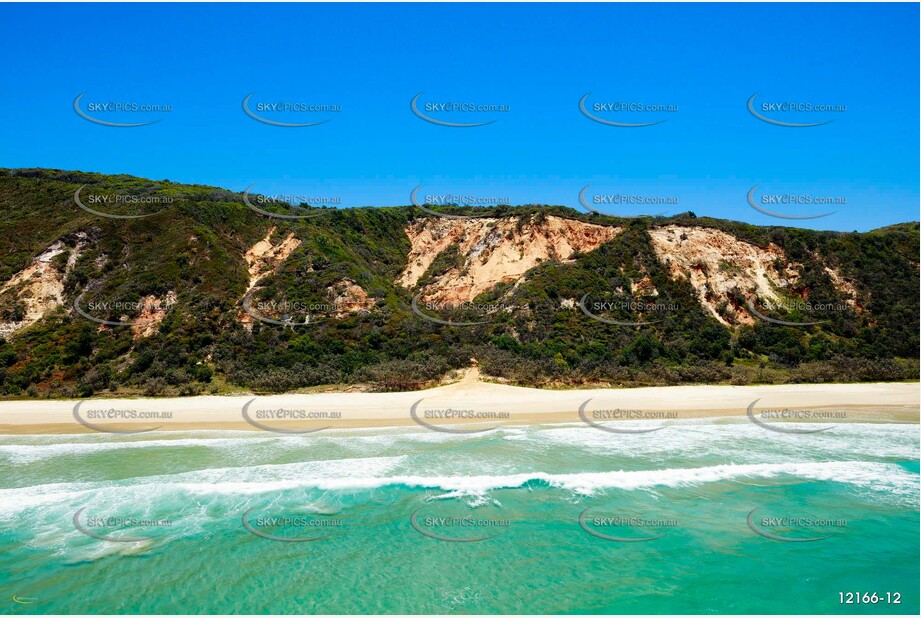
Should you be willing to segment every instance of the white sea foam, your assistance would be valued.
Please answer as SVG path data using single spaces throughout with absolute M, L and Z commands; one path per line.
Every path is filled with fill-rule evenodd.
M 735 454 L 756 457 L 746 463 L 760 462 L 758 454 L 771 458 L 780 451 L 790 458 L 824 460 L 843 452 L 853 455 L 917 461 L 921 446 L 917 424 L 840 423 L 827 432 L 797 435 L 768 431 L 743 419 L 722 417 L 665 421 L 619 421 L 610 425 L 619 429 L 648 429 L 665 426 L 661 431 L 631 435 L 605 432 L 576 422 L 534 427 L 501 427 L 487 434 L 453 434 L 432 432 L 421 428 L 398 428 L 333 430 L 302 436 L 286 436 L 236 431 L 184 432 L 180 436 L 162 432 L 135 437 L 92 435 L 6 437 L 7 444 L 0 444 L 0 455 L 14 465 L 61 456 L 76 456 L 123 449 L 172 448 L 198 447 L 228 450 L 241 454 L 253 451 L 255 460 L 271 450 L 302 449 L 308 445 L 313 452 L 335 446 L 367 457 L 394 450 L 408 452 L 417 444 L 444 444 L 496 439 L 513 442 L 567 446 L 594 453 L 642 457 L 665 453 L 675 456 Z M 830 424 L 788 423 L 784 427 L 802 431 L 825 428 Z
M 200 494 L 214 493 L 213 488 L 221 486 L 223 494 L 245 494 L 264 493 L 311 486 L 303 479 L 335 477 L 339 478 L 383 476 L 394 469 L 404 459 L 400 457 L 379 457 L 313 461 L 288 464 L 274 464 L 255 466 L 215 468 L 169 475 L 155 475 L 114 481 L 46 484 L 14 488 L 0 489 L 0 518 L 28 509 L 64 503 L 76 506 L 90 500 L 99 508 L 109 505 L 151 505 L 152 512 L 157 512 L 157 497 L 169 493 Z
M 163 448 L 185 448 L 198 447 L 216 449 L 230 449 L 240 452 L 251 449 L 302 449 L 306 446 L 316 447 L 335 446 L 364 454 L 370 450 L 379 451 L 420 443 L 440 443 L 482 439 L 482 434 L 460 434 L 438 433 L 421 428 L 394 427 L 396 428 L 331 430 L 297 436 L 245 431 L 212 431 L 172 433 L 168 432 L 154 432 L 136 436 L 89 434 L 76 434 L 52 436 L 5 436 L 0 439 L 12 443 L 0 444 L 0 457 L 6 458 L 12 464 L 27 463 L 56 457 L 88 455 L 117 450 Z
M 728 480 L 769 479 L 786 476 L 799 479 L 845 483 L 867 490 L 917 498 L 919 489 L 918 476 L 895 464 L 852 461 L 813 462 L 729 465 L 633 471 L 614 471 L 555 474 L 538 471 L 496 475 L 436 476 L 391 474 L 401 458 L 367 458 L 359 459 L 236 468 L 224 468 L 103 483 L 64 483 L 0 490 L 0 513 L 7 515 L 29 508 L 63 503 L 74 506 L 91 501 L 98 509 L 105 505 L 149 505 L 151 514 L 164 506 L 157 501 L 169 494 L 177 500 L 183 495 L 195 502 L 211 496 L 244 496 L 305 489 L 342 492 L 398 486 L 442 490 L 449 497 L 484 495 L 492 491 L 542 484 L 580 495 L 590 495 L 606 489 L 631 490 L 692 486 Z
M 357 492 L 398 486 L 439 490 L 444 497 L 485 497 L 497 490 L 543 485 L 564 490 L 577 497 L 607 490 L 629 490 L 687 486 L 729 480 L 788 477 L 845 483 L 876 494 L 886 493 L 918 501 L 918 476 L 891 461 L 917 461 L 919 440 L 917 425 L 841 424 L 822 434 L 790 435 L 768 431 L 741 419 L 719 418 L 678 421 L 662 431 L 633 435 L 612 434 L 578 424 L 502 428 L 483 436 L 439 434 L 419 428 L 396 430 L 354 430 L 307 436 L 270 436 L 240 432 L 213 432 L 175 437 L 71 436 L 17 437 L 14 444 L 0 445 L 0 452 L 14 460 L 15 483 L 28 486 L 0 489 L 0 519 L 31 509 L 59 506 L 73 510 L 91 502 L 96 506 L 139 506 L 153 514 L 163 511 L 163 503 L 209 505 L 220 496 L 238 496 L 240 501 L 262 494 L 302 491 Z M 116 480 L 45 483 L 21 463 L 67 454 L 79 455 L 114 449 L 141 449 L 166 447 L 223 449 L 220 467 Z M 658 426 L 654 420 L 617 424 L 621 427 Z M 482 448 L 471 451 L 468 440 L 483 440 Z M 259 463 L 281 459 L 287 463 Z M 814 427 L 797 423 L 799 429 Z M 310 457 L 312 461 L 290 461 Z
M 879 424 L 851 423 L 835 425 L 832 429 L 820 433 L 792 434 L 771 431 L 757 426 L 744 419 L 690 419 L 678 421 L 628 421 L 609 425 L 618 429 L 648 429 L 665 426 L 662 430 L 639 434 L 619 434 L 577 425 L 545 427 L 528 435 L 528 440 L 581 449 L 594 453 L 642 458 L 659 456 L 680 457 L 728 456 L 737 462 L 756 463 L 775 460 L 777 455 L 782 453 L 789 459 L 825 460 L 839 458 L 841 453 L 847 453 L 852 459 L 862 456 L 910 461 L 919 459 L 919 433 L 917 424 Z M 787 423 L 784 428 L 805 431 L 827 428 L 830 424 Z
M 253 437 L 244 438 L 187 438 L 165 439 L 137 439 L 129 440 L 121 439 L 85 441 L 73 441 L 44 444 L 10 444 L 0 445 L 0 455 L 7 457 L 13 463 L 25 463 L 63 456 L 80 456 L 108 451 L 128 449 L 169 448 L 189 448 L 194 447 L 217 448 L 237 448 L 277 442 L 277 438 L 265 436 Z
M 726 480 L 748 478 L 775 478 L 783 475 L 820 481 L 832 481 L 860 486 L 866 488 L 896 489 L 917 488 L 917 477 L 907 472 L 898 465 L 862 462 L 807 462 L 797 463 L 710 466 L 706 467 L 634 471 L 618 471 L 559 474 L 536 472 L 500 475 L 460 476 L 425 476 L 407 475 L 379 477 L 320 478 L 300 480 L 299 486 L 330 490 L 369 489 L 396 485 L 452 491 L 458 495 L 479 494 L 493 490 L 517 488 L 536 482 L 582 494 L 591 494 L 603 489 L 617 489 L 630 490 L 660 487 L 682 487 Z M 220 492 L 238 488 L 215 484 L 208 486 L 207 492 Z

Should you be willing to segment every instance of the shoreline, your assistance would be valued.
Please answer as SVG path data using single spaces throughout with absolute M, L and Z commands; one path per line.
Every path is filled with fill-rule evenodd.
M 149 431 L 227 430 L 267 431 L 293 435 L 316 430 L 394 427 L 417 425 L 448 433 L 469 433 L 502 425 L 526 425 L 573 422 L 643 421 L 657 427 L 675 420 L 710 417 L 746 417 L 750 407 L 754 416 L 787 425 L 802 422 L 852 423 L 859 422 L 918 423 L 921 406 L 921 384 L 913 382 L 879 383 L 770 385 L 754 386 L 704 385 L 602 389 L 545 390 L 482 382 L 474 369 L 458 382 L 421 391 L 377 393 L 323 393 L 258 396 L 199 396 L 176 398 L 0 401 L 0 435 L 90 433 L 136 434 Z

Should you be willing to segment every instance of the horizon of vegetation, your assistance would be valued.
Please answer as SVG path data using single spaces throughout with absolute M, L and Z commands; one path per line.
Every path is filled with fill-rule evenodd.
M 558 388 L 592 385 L 637 386 L 698 383 L 729 384 L 918 380 L 919 223 L 891 224 L 869 232 L 816 231 L 786 226 L 763 226 L 684 213 L 663 217 L 617 217 L 586 213 L 562 206 L 436 207 L 439 213 L 518 217 L 519 226 L 550 214 L 623 229 L 615 238 L 569 262 L 546 262 L 528 272 L 518 285 L 501 284 L 475 298 L 478 304 L 502 303 L 520 310 L 498 313 L 484 324 L 468 327 L 429 323 L 412 312 L 412 300 L 422 286 L 457 266 L 456 246 L 440 254 L 412 290 L 395 284 L 411 250 L 405 227 L 433 215 L 415 206 L 309 209 L 323 216 L 294 220 L 266 216 L 246 207 L 241 192 L 120 175 L 57 170 L 0 168 L 0 281 L 8 281 L 56 241 L 80 256 L 69 266 L 64 257 L 55 266 L 64 272 L 63 303 L 36 323 L 0 341 L 0 397 L 163 396 L 246 391 L 266 393 L 362 385 L 371 390 L 409 390 L 433 385 L 476 358 L 483 376 L 512 384 Z M 726 327 L 703 309 L 690 283 L 672 278 L 651 247 L 649 229 L 678 224 L 717 229 L 758 247 L 777 246 L 799 268 L 799 291 L 812 303 L 845 306 L 847 302 L 824 267 L 833 267 L 855 286 L 860 309 L 835 311 L 810 327 L 766 323 Z M 294 233 L 301 243 L 276 271 L 260 280 L 254 295 L 260 302 L 313 305 L 329 302 L 328 290 L 344 280 L 356 283 L 375 301 L 371 310 L 298 327 L 255 322 L 249 331 L 238 319 L 249 279 L 244 253 L 273 229 L 273 244 Z M 648 277 L 663 296 L 679 308 L 663 322 L 617 328 L 560 305 L 563 299 L 581 298 L 587 288 L 617 301 L 616 283 Z M 129 328 L 102 328 L 71 310 L 81 295 L 136 301 L 149 296 L 162 298 L 172 291 L 178 297 L 153 335 L 136 339 Z M 84 184 L 86 193 L 170 197 L 165 205 L 118 204 L 117 212 L 149 215 L 139 219 L 110 219 L 79 209 L 73 194 Z M 12 287 L 0 293 L 0 321 L 21 321 L 25 309 Z M 719 308 L 728 314 L 745 305 L 746 290 L 737 290 Z M 454 322 L 477 322 L 477 314 L 462 309 L 444 314 Z M 795 309 L 778 317 L 803 323 L 817 316 Z M 627 322 L 638 320 L 636 313 L 625 308 L 607 316 Z M 290 214 L 285 205 L 262 204 L 260 208 Z

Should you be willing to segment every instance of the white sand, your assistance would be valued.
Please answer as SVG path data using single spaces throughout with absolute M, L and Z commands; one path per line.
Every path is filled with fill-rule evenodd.
M 394 393 L 329 393 L 276 395 L 255 398 L 248 410 L 251 419 L 269 427 L 296 429 L 389 426 L 414 424 L 410 409 L 417 401 L 416 416 L 435 426 L 476 421 L 482 425 L 521 424 L 579 421 L 579 407 L 588 400 L 586 415 L 593 418 L 593 411 L 617 409 L 635 411 L 651 419 L 659 412 L 672 412 L 671 418 L 745 415 L 749 405 L 756 400 L 755 414 L 764 409 L 844 411 L 847 418 L 837 418 L 832 422 L 918 422 L 921 405 L 921 384 L 901 383 L 741 386 L 684 386 L 620 389 L 547 390 L 483 383 L 474 370 L 458 383 L 422 391 Z M 97 399 L 84 401 L 80 406 L 80 417 L 93 425 L 109 429 L 136 430 L 156 427 L 161 430 L 219 429 L 258 429 L 243 419 L 242 408 L 253 396 L 200 396 L 181 398 Z M 74 420 L 74 408 L 79 400 L 26 400 L 0 402 L 0 433 L 69 433 L 94 431 Z M 279 421 L 259 416 L 259 411 L 282 409 L 299 413 L 334 412 L 339 418 Z M 169 413 L 169 418 L 91 418 L 92 411 L 105 410 Z M 471 410 L 478 419 L 437 420 L 426 416 L 426 410 Z M 499 419 L 484 420 L 483 415 L 507 413 Z

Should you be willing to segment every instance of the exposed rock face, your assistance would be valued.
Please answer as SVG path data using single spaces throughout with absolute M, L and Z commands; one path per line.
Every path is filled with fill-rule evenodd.
M 301 242 L 291 233 L 282 241 L 274 246 L 271 242 L 271 238 L 276 229 L 273 225 L 267 232 L 265 238 L 256 243 L 244 254 L 244 258 L 248 265 L 249 279 L 244 298 L 251 292 L 261 278 L 268 274 L 275 272 L 280 265 L 300 246 Z M 251 328 L 254 320 L 253 316 L 242 310 L 237 315 L 237 319 L 247 327 Z
M 620 228 L 591 224 L 550 215 L 542 218 L 534 217 L 520 225 L 517 218 L 488 218 L 459 220 L 438 218 L 426 218 L 408 227 L 406 231 L 412 246 L 407 266 L 395 283 L 406 288 L 414 287 L 439 255 L 453 245 L 458 245 L 462 266 L 453 266 L 424 287 L 423 296 L 424 300 L 454 304 L 471 301 L 478 295 L 500 283 L 517 281 L 530 269 L 548 260 L 566 261 L 576 253 L 592 251 L 613 238 L 620 232 Z
M 753 324 L 755 319 L 744 305 L 732 302 L 733 292 L 740 292 L 745 296 L 753 295 L 762 300 L 780 301 L 779 291 L 786 290 L 788 294 L 795 294 L 801 265 L 789 260 L 780 248 L 772 244 L 764 248 L 748 243 L 720 230 L 698 227 L 666 226 L 649 231 L 653 247 L 660 261 L 667 266 L 673 279 L 687 279 L 697 292 L 701 303 L 715 318 L 725 325 L 742 324 Z M 859 311 L 856 288 L 833 268 L 823 266 L 836 289 L 846 297 L 846 302 Z M 718 311 L 719 305 L 729 302 L 729 308 L 722 312 Z
M 280 264 L 290 256 L 300 245 L 301 241 L 291 233 L 281 242 L 276 245 L 272 245 L 270 240 L 276 229 L 272 227 L 268 231 L 264 239 L 258 242 L 249 249 L 244 256 L 249 268 L 249 283 L 247 289 L 247 293 L 254 287 L 260 278 L 276 270 Z
M 833 268 L 826 266 L 825 271 L 831 279 L 835 287 L 846 296 L 845 301 L 860 313 L 863 309 L 857 302 L 857 290 L 853 283 L 845 279 Z
M 746 295 L 753 294 L 761 299 L 780 300 L 777 290 L 797 281 L 799 275 L 794 264 L 789 264 L 781 248 L 771 244 L 765 249 L 738 239 L 720 230 L 698 227 L 666 226 L 649 231 L 656 256 L 668 268 L 672 278 L 688 280 L 697 293 L 702 306 L 724 325 L 737 324 L 753 324 L 755 319 L 745 307 L 731 302 L 734 291 Z M 718 306 L 729 300 L 732 307 L 727 315 L 718 311 Z M 785 265 L 779 271 L 777 264 Z
M 281 265 L 302 243 L 291 232 L 278 244 L 272 245 L 271 238 L 277 228 L 271 227 L 265 237 L 248 250 L 244 256 L 248 266 L 249 280 L 246 294 L 250 293 L 257 285 L 261 278 L 276 271 Z M 358 285 L 350 279 L 342 279 L 326 289 L 329 302 L 329 311 L 320 311 L 324 314 L 329 314 L 337 318 L 342 318 L 352 313 L 368 311 L 373 307 L 377 299 L 372 298 Z M 242 310 L 238 315 L 238 319 L 248 327 L 252 326 L 255 317 Z
M 634 296 L 656 297 L 659 294 L 649 274 L 645 274 L 639 281 L 631 281 L 631 291 Z
M 327 288 L 328 296 L 335 308 L 334 317 L 341 318 L 356 312 L 367 312 L 374 306 L 376 299 L 370 298 L 364 290 L 353 281 L 346 278 Z
M 549 215 L 522 219 L 515 217 L 466 219 L 424 218 L 405 228 L 411 244 L 407 265 L 395 282 L 405 288 L 415 288 L 440 255 L 444 264 L 425 281 L 420 290 L 423 300 L 451 305 L 470 301 L 499 284 L 520 282 L 527 271 L 546 261 L 570 261 L 577 252 L 590 252 L 616 237 L 622 229 Z M 720 230 L 703 227 L 668 225 L 648 230 L 654 251 L 672 278 L 689 281 L 704 309 L 725 326 L 756 323 L 742 298 L 756 298 L 760 301 L 781 301 L 784 296 L 809 294 L 798 286 L 802 265 L 790 261 L 778 246 L 759 247 Z M 56 242 L 35 257 L 28 266 L 0 285 L 0 301 L 12 315 L 0 322 L 0 336 L 7 337 L 33 324 L 64 302 L 64 280 L 89 242 L 85 233 Z M 257 286 L 260 279 L 276 271 L 302 243 L 291 232 L 273 245 L 274 227 L 244 254 L 249 276 L 247 295 Z M 325 289 L 330 308 L 327 314 L 338 318 L 371 310 L 377 301 L 352 279 L 342 279 Z M 137 315 L 128 316 L 135 339 L 154 335 L 177 297 L 172 290 L 165 297 L 145 296 Z M 828 265 L 822 265 L 833 285 L 856 311 L 862 311 L 854 284 Z M 633 296 L 655 297 L 659 294 L 648 273 L 629 283 Z M 241 310 L 238 319 L 251 326 L 254 317 Z M 577 299 L 561 299 L 561 307 L 575 309 Z
M 169 308 L 176 303 L 177 298 L 175 292 L 169 291 L 164 300 L 162 300 L 152 295 L 146 296 L 140 300 L 141 309 L 139 314 L 131 320 L 133 323 L 131 328 L 135 338 L 148 337 L 156 333 Z
M 7 297 L 11 294 L 25 309 L 22 319 L 0 322 L 0 336 L 7 337 L 39 320 L 51 310 L 64 304 L 64 281 L 89 242 L 86 233 L 78 233 L 74 249 L 61 241 L 57 241 L 35 258 L 30 265 L 15 275 L 0 287 L 0 295 Z M 176 293 L 170 290 L 164 300 L 151 295 L 144 297 L 139 301 L 140 310 L 137 315 L 123 315 L 118 319 L 133 323 L 131 328 L 135 338 L 147 337 L 156 333 L 170 306 L 176 303 Z M 97 259 L 97 267 L 105 261 L 105 256 L 100 255 Z M 107 330 L 108 326 L 100 325 L 98 330 Z M 63 255 L 68 256 L 65 262 L 59 258 Z
M 86 234 L 78 234 L 75 248 L 71 249 L 61 241 L 55 242 L 35 258 L 29 266 L 17 273 L 0 287 L 0 296 L 13 299 L 25 309 L 20 318 L 0 322 L 0 336 L 8 337 L 17 331 L 33 324 L 39 320 L 49 311 L 63 304 L 64 279 L 85 247 Z M 62 266 L 58 257 L 67 254 L 67 260 Z

